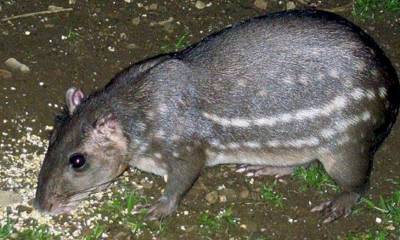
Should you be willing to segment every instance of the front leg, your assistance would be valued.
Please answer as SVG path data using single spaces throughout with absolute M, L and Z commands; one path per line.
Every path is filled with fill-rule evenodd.
M 179 153 L 175 152 L 163 156 L 167 164 L 168 177 L 165 190 L 162 196 L 158 201 L 158 202 L 151 207 L 148 212 L 147 220 L 159 220 L 169 215 L 175 211 L 180 201 L 184 195 L 191 187 L 200 174 L 201 171 L 205 164 L 206 159 L 204 151 L 199 148 L 189 147 L 185 147 L 179 146 L 185 149 L 184 151 Z

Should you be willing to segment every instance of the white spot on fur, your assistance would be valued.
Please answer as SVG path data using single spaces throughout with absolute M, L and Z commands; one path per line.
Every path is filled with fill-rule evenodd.
M 369 100 L 371 100 L 375 98 L 375 93 L 371 90 L 366 90 L 366 95 Z
M 376 69 L 372 69 L 374 70 L 371 70 L 371 72 L 373 76 L 373 77 L 378 78 L 379 77 L 379 73 Z
M 338 145 L 342 145 L 350 141 L 350 138 L 347 134 L 338 139 L 337 143 Z
M 159 138 L 163 138 L 165 136 L 165 132 L 162 130 L 160 130 L 156 132 L 154 136 L 154 137 Z
M 357 71 L 362 72 L 366 70 L 367 66 L 367 64 L 363 61 L 357 61 L 356 63 L 355 61 L 355 66 L 357 70 Z
M 148 148 L 148 144 L 146 143 L 144 143 L 140 145 L 139 148 L 139 153 L 144 153 Z
M 240 144 L 236 143 L 231 143 L 227 144 L 227 147 L 230 149 L 236 149 L 240 148 Z
M 265 90 L 261 90 L 257 92 L 257 95 L 262 96 L 267 96 L 267 92 Z
M 360 100 L 365 96 L 364 91 L 360 88 L 355 88 L 351 94 L 351 96 L 352 96 L 354 100 Z
M 336 131 L 335 130 L 331 128 L 326 128 L 328 129 L 324 129 L 321 131 L 321 135 L 322 137 L 328 139 L 326 138 L 330 138 L 333 137 L 336 133 Z
M 243 143 L 244 146 L 250 148 L 254 149 L 262 147 L 261 146 L 261 144 L 257 142 L 251 141 L 252 142 L 247 142 Z
M 136 124 L 136 128 L 140 130 L 141 131 L 147 130 L 146 129 L 146 124 L 141 122 L 139 122 Z
M 158 109 L 160 113 L 166 113 L 168 110 L 168 108 L 166 104 L 160 104 Z
M 367 111 L 363 111 L 360 115 L 349 118 L 336 122 L 334 127 L 332 128 L 328 128 L 321 130 L 321 136 L 325 138 L 331 138 L 335 135 L 345 132 L 350 126 L 353 126 L 357 124 L 362 121 L 366 122 L 370 120 L 371 118 L 371 113 Z
M 242 119 L 232 119 L 231 122 L 232 125 L 239 127 L 244 127 L 242 128 L 249 127 L 250 123 L 250 121 Z
M 385 98 L 387 94 L 387 89 L 383 87 L 382 87 L 377 91 L 379 91 L 379 95 L 381 98 Z
M 243 79 L 239 79 L 241 80 L 238 80 L 237 84 L 238 82 L 238 86 L 243 87 L 245 87 L 247 85 L 247 81 Z
M 362 113 L 361 118 L 363 121 L 368 121 L 371 117 L 371 116 L 370 112 L 366 111 Z
M 180 138 L 181 137 L 175 134 L 174 133 L 171 137 L 171 140 L 174 141 L 178 141 Z
M 278 147 L 280 145 L 280 141 L 276 140 L 271 140 L 267 142 L 267 145 L 271 147 Z
M 330 69 L 328 73 L 329 76 L 333 78 L 337 78 L 338 80 L 339 76 L 339 71 L 338 73 L 337 69 Z
M 308 138 L 292 140 L 282 143 L 283 146 L 290 147 L 300 148 L 305 147 L 315 146 L 319 145 L 320 142 L 318 138 L 314 137 L 309 137 L 311 138 Z
M 172 153 L 173 157 L 179 157 L 179 154 L 176 152 L 174 152 Z
M 289 84 L 293 84 L 293 80 L 291 76 L 287 75 L 285 75 L 282 80 L 284 83 Z
M 309 83 L 309 79 L 307 75 L 301 75 L 299 79 L 299 82 L 305 85 L 307 85 Z

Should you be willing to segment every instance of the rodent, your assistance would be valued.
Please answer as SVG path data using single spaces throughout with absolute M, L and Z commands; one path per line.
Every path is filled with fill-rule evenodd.
M 327 213 L 324 222 L 330 222 L 349 213 L 367 187 L 374 153 L 389 133 L 398 113 L 399 103 L 399 82 L 395 71 L 389 60 L 373 39 L 353 23 L 335 14 L 316 10 L 295 10 L 270 14 L 241 22 L 212 35 L 182 51 L 158 56 L 136 63 L 119 74 L 103 89 L 86 97 L 80 89 L 70 88 L 66 94 L 67 110 L 56 122 L 39 176 L 35 202 L 40 210 L 56 213 L 70 210 L 81 199 L 100 186 L 105 186 L 130 166 L 168 178 L 163 196 L 149 209 L 148 219 L 159 219 L 171 214 L 205 167 L 221 164 L 245 164 L 257 174 L 290 174 L 294 168 L 318 160 L 343 191 L 333 199 L 313 209 Z

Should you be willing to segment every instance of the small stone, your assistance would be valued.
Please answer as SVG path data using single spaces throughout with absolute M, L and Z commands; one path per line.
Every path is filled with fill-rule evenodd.
M 220 195 L 225 196 L 226 199 L 230 201 L 232 201 L 236 199 L 237 199 L 237 195 L 235 191 L 231 189 L 227 188 L 224 189 L 220 191 Z
M 225 195 L 221 195 L 220 197 L 219 195 L 219 200 L 222 204 L 223 203 L 227 202 L 227 197 Z
M 129 43 L 131 44 L 127 44 L 127 48 L 130 49 L 136 49 L 137 47 L 138 46 L 134 43 Z
M 240 191 L 239 196 L 241 199 L 245 199 L 249 197 L 249 190 L 246 188 L 244 188 Z
M 213 191 L 211 192 L 207 194 L 206 194 L 205 198 L 206 200 L 209 204 L 213 204 L 217 202 L 218 198 L 218 193 L 215 191 Z
M 390 225 L 386 227 L 387 230 L 394 231 L 396 229 L 395 226 L 391 225 Z
M 140 184 L 144 187 L 142 188 L 148 189 L 152 188 L 153 185 L 152 182 L 149 181 L 145 179 L 142 179 L 140 182 Z
M 8 79 L 12 78 L 12 73 L 6 70 L 2 69 L 0 69 L 0 79 Z
M 203 9 L 207 6 L 206 5 L 204 2 L 200 1 L 196 1 L 195 6 L 197 9 Z
M 287 1 L 286 8 L 288 10 L 292 10 L 296 8 L 296 6 L 294 2 L 290 1 L 288 3 Z
M 17 70 L 23 73 L 26 73 L 30 71 L 29 67 L 27 65 L 23 64 L 14 58 L 10 58 L 6 60 L 5 63 L 6 66 L 13 70 Z
M 158 6 L 156 3 L 152 3 L 154 4 L 150 4 L 148 8 L 150 9 L 148 10 L 157 10 Z
M 268 5 L 267 2 L 268 1 L 262 0 L 256 0 L 254 1 L 254 5 L 257 9 L 258 8 L 262 10 L 266 10 Z
M 131 21 L 132 24 L 135 25 L 139 25 L 140 23 L 140 17 L 135 17 L 137 18 L 133 18 Z
M 5 207 L 14 204 L 22 202 L 22 197 L 18 194 L 13 192 L 5 191 L 0 191 L 0 207 Z

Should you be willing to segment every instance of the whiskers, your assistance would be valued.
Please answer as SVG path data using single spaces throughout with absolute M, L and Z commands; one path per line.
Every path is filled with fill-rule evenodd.
M 85 199 L 91 194 L 94 193 L 101 191 L 105 189 L 111 184 L 117 180 L 118 179 L 113 179 L 111 180 L 92 187 L 76 191 L 74 191 L 68 192 L 62 195 L 62 199 L 63 197 L 66 201 L 65 207 L 66 206 L 70 205 L 70 203 L 75 203 Z

